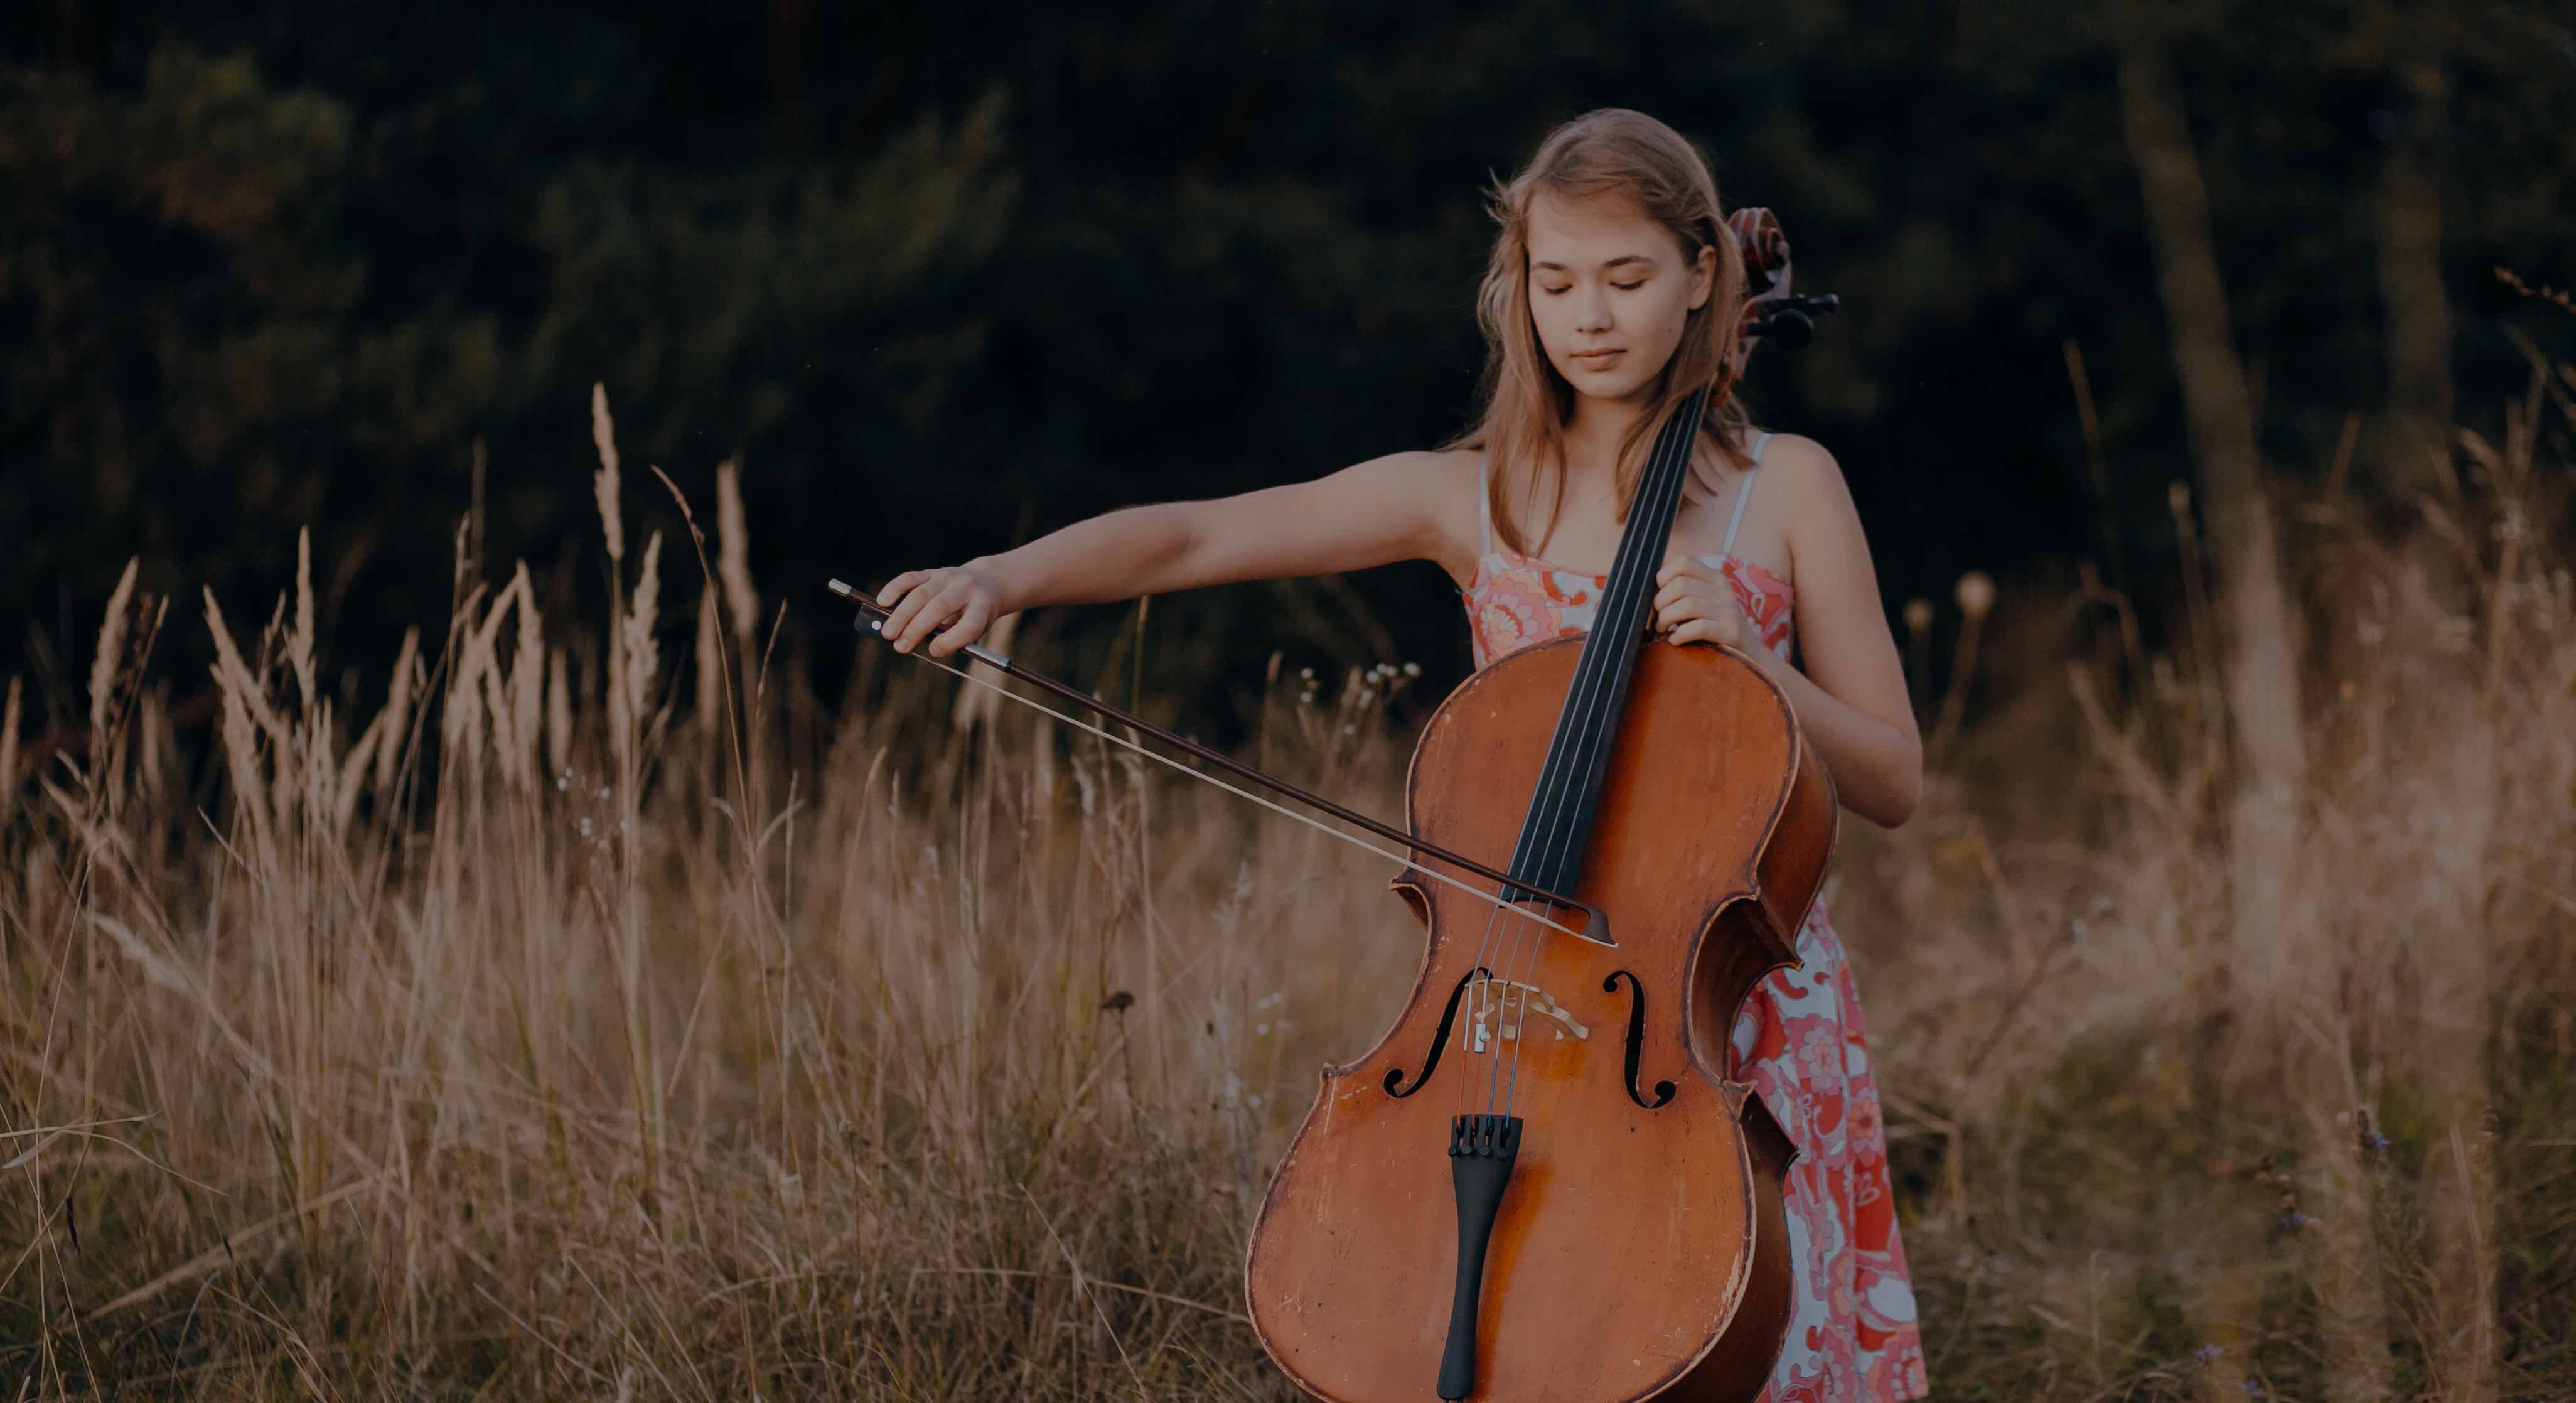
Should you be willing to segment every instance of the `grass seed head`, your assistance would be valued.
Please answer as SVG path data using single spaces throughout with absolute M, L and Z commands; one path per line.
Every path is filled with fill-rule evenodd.
M 619 461 L 614 439 L 613 423 L 605 396 L 604 383 L 595 382 L 592 399 L 593 437 L 600 464 L 594 476 L 594 494 L 601 517 L 605 539 L 612 562 L 622 563 L 624 555 L 624 537 L 619 501 Z

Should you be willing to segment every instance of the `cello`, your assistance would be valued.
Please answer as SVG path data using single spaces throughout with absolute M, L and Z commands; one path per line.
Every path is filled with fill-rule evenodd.
M 1757 980 L 1796 961 L 1794 937 L 1822 881 L 1839 823 L 1833 782 L 1777 684 L 1735 648 L 1646 646 L 1656 580 L 1713 385 L 1684 396 L 1657 433 L 1589 633 L 1521 648 L 1470 676 L 1435 709 L 1417 743 L 1405 783 L 1409 824 L 1401 830 L 1286 784 L 979 647 L 971 658 L 1402 846 L 1393 887 L 1427 929 L 1417 980 L 1391 1027 L 1358 1062 L 1323 1068 L 1317 1097 L 1280 1162 L 1252 1231 L 1244 1275 L 1250 1319 L 1271 1359 L 1306 1393 L 1329 1400 L 1753 1400 L 1782 1347 L 1793 1299 L 1782 1190 L 1797 1150 L 1749 1086 L 1726 1077 L 1727 1031 Z M 1749 275 L 1745 336 L 1794 348 L 1836 299 L 1788 293 L 1787 243 L 1766 210 L 1742 209 L 1728 220 Z M 1009 696 L 1203 778 L 1214 778 L 986 681 Z M 881 630 L 886 613 L 837 579 L 864 632 Z

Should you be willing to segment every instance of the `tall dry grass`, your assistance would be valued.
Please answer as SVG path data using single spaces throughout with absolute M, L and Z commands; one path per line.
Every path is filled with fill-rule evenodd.
M 965 702 L 941 672 L 872 654 L 843 710 L 774 665 L 730 469 L 710 542 L 689 515 L 694 576 L 626 548 L 627 493 L 599 396 L 595 486 L 615 592 L 605 627 L 544 618 L 524 567 L 496 587 L 462 556 L 455 607 L 436 641 L 407 637 L 381 707 L 362 724 L 320 687 L 307 541 L 293 586 L 260 628 L 204 599 L 223 711 L 202 783 L 144 662 L 164 604 L 118 587 L 91 676 L 93 745 L 0 792 L 0 1377 L 13 1397 L 1283 1397 L 1241 1315 L 1238 1261 L 1251 1211 L 1321 1060 L 1357 1053 L 1391 1017 L 1420 949 L 1382 863 L 1017 708 Z M 2332 496 L 2296 516 L 2287 542 L 2304 587 L 2309 763 L 2289 870 L 2273 874 L 2294 916 L 2249 946 L 2232 920 L 2237 768 L 2207 600 L 2170 653 L 2145 650 L 2127 600 L 2097 586 L 2063 610 L 1969 594 L 1961 654 L 1983 695 L 1942 709 L 1926 803 L 1903 831 L 1851 831 L 1830 892 L 1860 972 L 1936 1389 L 1947 1398 L 2535 1398 L 2576 1393 L 2576 1188 L 2568 1169 L 2576 1106 L 2576 610 L 2564 553 L 2568 466 L 2539 452 L 2576 379 L 2557 370 L 2401 538 L 2369 532 Z M 1406 747 L 1387 722 L 1398 669 L 1314 679 L 1275 665 L 1254 745 L 1262 762 L 1391 813 Z M 0 774 L 14 774 L 20 687 L 11 680 Z M 694 584 L 693 625 L 665 627 L 666 602 Z

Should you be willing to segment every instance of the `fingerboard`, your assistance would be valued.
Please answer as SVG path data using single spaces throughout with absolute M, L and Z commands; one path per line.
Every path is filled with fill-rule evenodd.
M 1679 506 L 1692 446 L 1700 430 L 1708 393 L 1705 387 L 1680 402 L 1659 433 L 1629 512 L 1591 630 L 1581 646 L 1571 683 L 1508 872 L 1531 888 L 1574 894 L 1636 662 L 1646 639 L 1658 575 Z

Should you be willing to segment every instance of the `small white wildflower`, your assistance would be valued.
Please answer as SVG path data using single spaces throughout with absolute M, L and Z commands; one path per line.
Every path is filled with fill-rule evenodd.
M 591 836 L 593 832 L 593 820 L 586 816 L 580 819 L 579 824 L 580 833 L 585 837 Z
M 604 801 L 611 797 L 612 791 L 610 787 L 606 786 L 602 786 L 597 793 L 597 798 Z
M 1421 673 L 1421 668 L 1417 662 L 1408 661 L 1403 666 L 1403 673 L 1409 678 L 1418 678 Z

